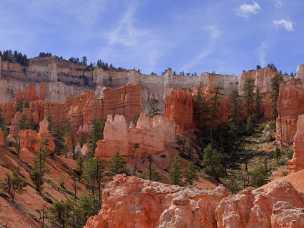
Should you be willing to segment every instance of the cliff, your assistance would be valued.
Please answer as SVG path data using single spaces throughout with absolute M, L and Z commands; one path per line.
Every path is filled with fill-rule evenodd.
M 286 82 L 281 85 L 278 100 L 277 107 L 278 113 L 278 117 L 276 121 L 276 127 L 277 141 L 283 144 L 290 144 L 293 142 L 293 138 L 296 132 L 297 126 L 297 120 L 299 115 L 304 113 L 304 106 L 302 105 L 304 101 L 304 83 L 300 80 L 296 79 L 292 80 Z
M 163 228 L 168 227 L 175 228 L 199 228 L 203 227 L 212 228 L 229 228 L 227 227 L 240 228 L 254 227 L 269 228 L 288 227 L 299 228 L 304 226 L 304 214 L 302 209 L 304 206 L 304 199 L 302 194 L 295 190 L 291 184 L 285 181 L 279 181 L 271 183 L 255 190 L 251 189 L 247 189 L 235 195 L 229 195 L 224 187 L 219 186 L 213 190 L 204 190 L 193 187 L 182 187 L 143 180 L 135 177 L 128 177 L 119 175 L 115 177 L 113 181 L 106 185 L 103 194 L 103 204 L 100 213 L 87 221 L 85 228 L 100 228 L 111 227 L 116 228 L 138 227 Z

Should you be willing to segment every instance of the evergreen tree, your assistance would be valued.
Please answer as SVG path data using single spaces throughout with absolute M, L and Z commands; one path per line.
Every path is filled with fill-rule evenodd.
M 181 175 L 180 158 L 177 156 L 176 156 L 173 161 L 170 168 L 170 179 L 172 184 L 176 185 L 180 185 L 181 179 Z
M 186 175 L 187 181 L 188 184 L 192 185 L 194 180 L 196 179 L 196 169 L 193 163 L 191 162 L 188 166 Z
M 89 158 L 84 161 L 83 164 L 83 168 L 82 177 L 85 182 L 87 186 L 91 191 L 94 196 L 96 196 L 96 192 L 100 203 L 101 201 L 101 186 L 103 181 L 104 175 L 104 169 L 102 163 L 94 158 L 89 157 Z
M 32 127 L 31 121 L 27 119 L 28 118 L 24 115 L 22 115 L 18 123 L 18 129 L 21 130 L 31 129 Z
M 103 136 L 104 122 L 98 120 L 94 120 L 92 124 L 92 129 L 89 138 L 89 144 L 90 154 L 93 155 L 95 151 L 96 147 L 97 141 L 103 138 Z
M 231 106 L 230 111 L 230 121 L 235 125 L 233 126 L 238 126 L 240 122 L 240 108 L 239 95 L 237 90 L 233 90 L 230 96 L 230 102 Z
M 255 110 L 256 114 L 255 115 L 257 120 L 261 118 L 262 117 L 261 102 L 261 97 L 260 92 L 258 87 L 256 88 L 255 99 Z
M 279 74 L 276 75 L 276 76 L 272 78 L 271 83 L 271 91 L 272 109 L 272 116 L 273 120 L 277 120 L 276 119 L 278 115 L 277 110 L 277 103 L 279 95 L 280 85 L 280 84 L 282 81 L 282 76 Z
M 69 202 L 56 202 L 52 204 L 52 205 L 48 210 L 48 217 L 52 227 L 64 228 L 69 228 L 71 224 L 72 206 Z
M 36 156 L 34 163 L 34 165 L 31 172 L 31 178 L 33 182 L 35 185 L 37 191 L 41 193 L 43 184 L 44 182 L 44 176 L 46 172 L 45 162 L 46 160 L 47 151 L 47 147 L 46 142 L 42 142 L 42 144 L 40 147 L 40 149 Z
M 193 101 L 194 105 L 193 116 L 195 122 L 197 126 L 200 130 L 204 129 L 204 125 L 209 114 L 209 110 L 207 104 L 204 99 L 204 97 L 202 93 L 202 88 L 199 88 L 198 91 L 197 95 L 195 96 Z
M 113 155 L 110 161 L 109 167 L 109 171 L 112 176 L 116 175 L 117 174 L 127 173 L 126 163 L 122 156 L 118 153 L 117 153 Z
M 250 116 L 253 114 L 254 108 L 254 89 L 255 85 L 254 84 L 254 80 L 252 79 L 246 79 L 244 85 L 243 89 L 244 97 L 246 105 L 246 107 L 247 115 Z
M 204 169 L 207 174 L 216 178 L 217 179 L 224 176 L 225 174 L 225 170 L 221 156 L 218 151 L 212 148 L 211 144 L 209 144 L 204 150 L 203 163 Z
M 252 171 L 250 173 L 249 171 L 251 186 L 258 187 L 259 187 L 267 183 L 269 177 L 269 173 L 266 166 L 265 165 L 261 165 L 257 167 Z
M 6 192 L 7 192 L 13 202 L 15 199 L 15 193 L 18 192 L 22 191 L 25 185 L 23 178 L 21 178 L 16 170 L 15 170 L 11 173 L 13 174 L 7 174 L 5 179 L 4 182 L 1 183 L 1 188 Z

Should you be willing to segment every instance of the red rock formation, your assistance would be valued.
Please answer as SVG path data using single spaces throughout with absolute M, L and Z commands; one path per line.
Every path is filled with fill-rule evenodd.
M 152 228 L 157 227 L 161 228 L 170 227 L 188 227 L 194 228 L 198 227 L 215 228 L 216 224 L 214 210 L 221 199 L 228 195 L 224 187 L 220 186 L 213 190 L 203 190 L 195 188 L 186 188 L 154 182 L 152 182 L 134 177 L 127 177 L 122 175 L 118 175 L 106 187 L 103 193 L 103 201 L 102 209 L 98 215 L 90 218 L 84 228 L 103 228 L 107 227 L 116 228 L 127 228 L 131 227 Z
M 276 181 L 255 190 L 247 189 L 233 196 L 223 199 L 216 209 L 217 228 L 235 227 L 238 228 L 257 227 L 266 228 L 271 227 L 275 228 L 280 227 L 303 227 L 304 223 L 304 212 L 298 213 L 299 209 L 304 207 L 304 199 L 302 195 L 294 189 L 290 183 L 286 182 L 278 182 Z M 294 217 L 298 220 L 293 221 Z
M 131 121 L 134 120 L 143 109 L 141 102 L 141 87 L 138 85 L 126 85 L 126 86 L 115 89 L 108 88 L 103 91 L 104 95 L 104 112 L 105 116 L 112 114 L 110 115 L 119 114 L 123 115 L 126 117 L 127 121 Z
M 276 135 L 277 141 L 283 144 L 290 144 L 293 142 L 293 138 L 296 132 L 296 128 L 298 116 L 304 113 L 304 85 L 301 80 L 291 80 L 281 85 L 280 92 L 277 105 L 278 113 L 278 117 L 276 121 Z
M 297 123 L 297 128 L 296 133 L 294 137 L 293 148 L 294 153 L 292 159 L 288 161 L 288 169 L 290 173 L 294 172 L 304 169 L 304 115 L 300 115 L 298 118 Z
M 26 87 L 21 91 L 19 91 L 17 92 L 15 97 L 16 101 L 29 101 L 27 102 L 38 100 L 44 100 L 46 97 L 46 86 L 44 83 L 40 83 L 39 86 L 32 84 Z
M 164 114 L 168 119 L 173 121 L 176 123 L 177 127 L 177 131 L 181 133 L 192 128 L 193 128 L 193 110 L 192 97 L 192 93 L 184 90 L 174 90 L 166 97 L 165 104 L 165 114 Z
M 142 113 L 139 118 L 136 125 L 129 128 L 125 117 L 121 115 L 109 116 L 105 124 L 104 133 L 104 139 L 99 141 L 98 141 L 95 155 L 100 159 L 109 159 L 117 152 L 126 157 L 140 156 L 146 154 L 158 154 L 164 151 L 167 144 L 175 140 L 175 124 L 161 116 L 156 116 L 151 118 Z
M 271 82 L 272 78 L 276 76 L 279 72 L 276 69 L 268 67 L 264 67 L 266 68 L 263 68 L 255 70 L 245 71 L 241 74 L 240 78 L 239 85 L 240 94 L 243 94 L 245 81 L 249 79 L 250 79 L 254 80 L 256 88 L 259 88 L 260 93 L 262 94 L 267 93 L 271 93 Z
M 5 137 L 3 132 L 1 128 L 0 131 L 0 146 L 4 146 L 5 144 Z

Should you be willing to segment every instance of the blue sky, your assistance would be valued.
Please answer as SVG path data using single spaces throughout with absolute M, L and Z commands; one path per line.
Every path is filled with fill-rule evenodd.
M 214 71 L 220 73 L 230 73 L 239 74 L 242 70 L 254 68 L 257 64 L 264 65 L 268 63 L 273 63 L 284 72 L 294 72 L 297 65 L 304 62 L 304 0 L 298 0 L 186 0 L 60 0 L 0 0 L 0 49 L 14 49 L 24 52 L 30 56 L 36 56 L 41 50 L 65 57 L 76 57 L 87 56 L 92 62 L 99 58 L 114 65 L 129 68 L 136 67 L 147 73 L 154 72 L 161 73 L 165 68 L 170 67 L 176 71 L 199 72 Z

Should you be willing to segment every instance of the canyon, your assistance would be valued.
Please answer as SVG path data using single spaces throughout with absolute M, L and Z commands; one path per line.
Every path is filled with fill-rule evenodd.
M 0 225 L 8 227 L 40 227 L 44 225 L 52 226 L 52 221 L 44 213 L 55 204 L 77 199 L 86 194 L 91 198 L 98 198 L 99 214 L 88 214 L 85 228 L 127 227 L 182 227 L 238 228 L 253 227 L 304 227 L 304 183 L 302 183 L 304 166 L 304 66 L 299 65 L 296 77 L 281 74 L 273 65 L 242 72 L 239 76 L 204 73 L 198 75 L 176 74 L 170 67 L 161 75 L 146 75 L 137 70 L 116 68 L 108 69 L 76 63 L 53 56 L 43 57 L 30 58 L 28 66 L 0 59 L 0 180 L 4 186 L 0 196 Z M 205 170 L 205 149 L 209 146 L 204 140 L 208 137 L 214 137 L 216 130 L 223 131 L 241 121 L 247 130 L 253 115 L 259 124 L 270 123 L 275 127 L 270 137 L 275 148 L 293 148 L 293 154 L 285 166 L 288 173 L 275 179 L 269 178 L 258 187 L 246 186 L 239 192 L 233 194 L 221 177 L 214 177 L 204 171 L 193 181 L 194 177 L 189 174 L 192 164 L 197 169 Z M 44 151 L 46 171 L 41 191 L 36 185 L 32 170 L 42 161 L 41 152 Z M 22 190 L 12 193 L 10 179 L 16 175 L 22 179 Z M 249 81 L 253 82 L 252 93 L 256 98 L 250 97 L 255 103 L 248 108 L 246 91 Z M 175 167 L 176 176 L 186 173 L 177 184 L 172 183 L 172 171 Z M 122 167 L 115 167 L 122 164 L 126 166 L 123 173 L 108 174 Z M 279 74 L 280 79 L 276 95 L 273 84 Z M 212 155 L 229 146 L 225 145 L 211 150 Z M 93 184 L 86 179 L 89 174 L 97 178 Z M 239 116 L 233 118 L 234 107 L 239 108 Z M 95 161 L 98 174 L 90 173 Z M 198 100 L 204 111 L 196 112 Z M 222 143 L 212 139 L 210 144 Z M 219 162 L 215 154 L 212 161 Z M 227 165 L 225 172 L 230 171 L 231 167 Z M 236 99 L 231 98 L 233 93 L 237 94 Z M 224 156 L 223 163 L 230 159 Z M 231 136 L 234 131 L 228 131 Z M 205 137 L 201 142 L 199 137 Z

